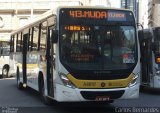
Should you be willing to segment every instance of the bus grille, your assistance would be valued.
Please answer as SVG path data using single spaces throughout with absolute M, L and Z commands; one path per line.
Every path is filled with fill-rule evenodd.
M 96 97 L 100 96 L 105 97 L 106 96 L 111 98 L 109 99 L 115 99 L 119 98 L 123 95 L 125 91 L 123 90 L 119 90 L 121 91 L 82 91 L 80 92 L 83 97 L 84 98 L 88 100 L 95 100 L 96 98 Z

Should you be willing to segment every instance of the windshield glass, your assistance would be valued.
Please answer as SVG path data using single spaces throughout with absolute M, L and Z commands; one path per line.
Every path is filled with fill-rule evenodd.
M 61 48 L 60 52 L 60 56 L 62 64 L 71 68 L 81 70 L 103 70 L 126 69 L 131 67 L 132 66 L 136 63 L 137 56 L 136 55 L 135 32 L 135 28 L 132 26 L 76 26 L 72 26 L 68 25 L 70 26 L 63 26 L 61 27 L 61 31 L 60 48 Z
M 27 64 L 36 64 L 38 61 L 38 56 L 33 54 L 28 54 L 27 57 Z
M 8 56 L 10 51 L 10 49 L 9 40 L 8 42 L 6 41 L 1 41 L 0 44 L 0 54 L 6 56 Z

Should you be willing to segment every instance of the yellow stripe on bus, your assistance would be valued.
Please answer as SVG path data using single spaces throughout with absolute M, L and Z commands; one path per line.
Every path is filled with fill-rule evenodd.
M 70 81 L 78 88 L 85 88 L 83 89 L 89 88 L 87 89 L 94 88 L 100 88 L 98 89 L 102 88 L 100 89 L 105 88 L 122 88 L 127 87 L 132 80 L 134 76 L 133 74 L 130 74 L 128 78 L 124 79 L 110 80 L 80 80 L 75 78 L 70 74 L 67 75 L 67 76 Z
M 38 64 L 27 64 L 27 69 L 38 68 Z M 18 65 L 21 69 L 22 68 L 22 64 L 20 63 L 18 63 Z

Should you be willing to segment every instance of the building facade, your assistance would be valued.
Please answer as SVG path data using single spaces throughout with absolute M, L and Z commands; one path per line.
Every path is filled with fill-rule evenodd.
M 139 15 L 139 10 L 138 6 L 140 2 L 138 1 L 147 1 L 145 0 L 0 0 L 0 38 L 2 38 L 9 37 L 10 33 L 18 28 L 22 26 L 28 21 L 41 14 L 49 10 L 49 9 L 53 9 L 58 6 L 63 5 L 69 5 L 67 6 L 74 5 L 95 6 L 103 6 L 117 8 L 124 8 L 132 10 L 134 12 L 137 19 L 137 23 L 139 20 L 141 24 L 142 23 L 145 23 L 140 21 L 147 16 L 143 17 L 142 16 L 144 11 L 142 10 Z M 160 11 L 159 12 L 160 14 Z
M 144 28 L 148 28 L 148 0 L 139 0 L 139 22 L 137 23 L 140 23 L 143 27 Z
M 18 28 L 22 26 L 28 21 L 41 14 L 60 5 L 82 5 L 80 4 L 82 3 L 77 0 L 64 0 L 66 1 L 58 0 L 22 0 L 0 0 L 0 38 L 10 37 L 10 33 Z
M 149 0 L 148 5 L 148 26 L 151 27 L 155 27 L 160 26 L 160 0 Z
M 139 21 L 139 1 L 137 0 L 121 0 L 121 8 L 129 9 L 133 11 L 136 18 L 137 22 Z

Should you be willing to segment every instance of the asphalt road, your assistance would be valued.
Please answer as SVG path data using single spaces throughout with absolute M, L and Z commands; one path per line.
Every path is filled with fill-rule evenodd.
M 57 105 L 47 106 L 42 103 L 40 99 L 39 94 L 35 91 L 31 89 L 29 89 L 21 91 L 17 89 L 16 84 L 16 80 L 13 78 L 9 78 L 7 79 L 0 79 L 0 113 L 107 113 L 111 112 L 122 113 L 126 112 L 127 113 L 145 113 L 149 112 L 152 113 L 156 113 L 160 112 L 160 89 L 145 89 L 142 93 L 141 91 L 139 99 L 127 100 L 117 100 L 113 103 L 108 105 L 97 104 L 89 103 L 62 103 Z

